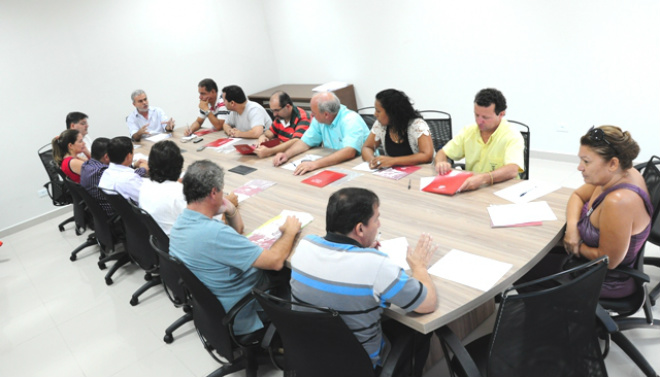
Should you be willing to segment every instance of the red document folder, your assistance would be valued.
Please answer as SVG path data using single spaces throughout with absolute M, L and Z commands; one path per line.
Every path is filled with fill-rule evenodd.
M 329 170 L 325 170 L 317 174 L 302 181 L 304 183 L 319 187 L 323 187 L 329 184 L 346 176 L 346 174 L 341 173 Z
M 205 145 L 207 147 L 218 147 L 225 144 L 231 140 L 230 138 L 221 138 L 214 141 L 210 142 Z
M 237 151 L 242 154 L 246 155 L 250 154 L 254 154 L 255 146 L 247 144 L 239 144 L 241 145 L 236 145 L 234 146 Z M 280 144 L 282 142 L 278 139 L 273 139 L 268 141 L 259 144 L 270 148 Z
M 215 130 L 213 129 L 205 129 L 194 132 L 194 134 L 197 136 L 203 136 L 210 133 L 215 132 Z
M 448 174 L 444 175 L 439 175 L 428 185 L 422 189 L 422 191 L 435 193 L 447 195 L 454 195 L 458 189 L 467 179 L 473 175 L 473 172 L 461 172 L 453 171 Z

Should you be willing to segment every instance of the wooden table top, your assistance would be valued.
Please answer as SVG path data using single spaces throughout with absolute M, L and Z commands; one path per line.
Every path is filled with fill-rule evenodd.
M 345 187 L 363 187 L 374 191 L 380 199 L 381 240 L 404 236 L 413 248 L 422 232 L 431 234 L 435 243 L 440 244 L 433 261 L 437 261 L 451 250 L 456 249 L 514 265 L 495 286 L 486 292 L 433 276 L 439 303 L 436 311 L 428 314 L 405 313 L 397 308 L 386 310 L 387 315 L 422 333 L 428 333 L 455 320 L 488 301 L 508 287 L 539 261 L 562 236 L 565 222 L 565 208 L 572 189 L 562 188 L 539 199 L 547 201 L 559 220 L 545 222 L 540 226 L 505 228 L 491 228 L 487 207 L 492 204 L 510 204 L 493 193 L 518 182 L 514 180 L 449 197 L 420 191 L 419 178 L 436 175 L 432 165 L 422 165 L 421 169 L 398 181 L 373 175 L 367 171 L 348 182 L 319 188 L 300 182 L 319 171 L 296 177 L 291 170 L 273 167 L 271 158 L 261 159 L 254 155 L 241 155 L 237 152 L 220 153 L 208 148 L 200 152 L 196 151 L 199 146 L 225 136 L 224 132 L 215 132 L 204 136 L 204 141 L 198 144 L 181 143 L 182 129 L 177 129 L 172 138 L 184 151 L 184 168 L 196 160 L 205 159 L 213 160 L 225 169 L 225 192 L 229 192 L 254 179 L 266 179 L 277 184 L 242 202 L 239 208 L 244 221 L 246 235 L 285 209 L 308 212 L 314 216 L 314 221 L 303 229 L 301 237 L 310 234 L 325 235 L 325 210 L 329 196 L 338 189 Z M 245 165 L 258 169 L 250 174 L 241 175 L 226 171 L 238 165 Z M 362 162 L 361 157 L 329 168 L 356 171 L 351 168 Z M 148 154 L 152 142 L 144 141 L 134 152 Z M 305 153 L 325 156 L 333 151 L 316 148 Z M 255 140 L 243 139 L 240 143 L 251 143 Z

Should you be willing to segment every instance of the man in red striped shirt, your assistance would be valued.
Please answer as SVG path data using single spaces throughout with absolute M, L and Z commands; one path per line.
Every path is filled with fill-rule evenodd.
M 283 143 L 271 148 L 261 145 L 255 149 L 255 153 L 261 158 L 272 156 L 287 149 L 290 144 L 296 139 L 301 138 L 305 131 L 309 128 L 310 122 L 310 118 L 304 109 L 300 107 L 294 106 L 292 101 L 289 95 L 282 91 L 277 91 L 271 97 L 269 103 L 270 109 L 276 118 L 270 128 L 258 140 L 259 144 L 278 137 Z

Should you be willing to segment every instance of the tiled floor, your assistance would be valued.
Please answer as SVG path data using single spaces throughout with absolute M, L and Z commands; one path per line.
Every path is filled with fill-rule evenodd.
M 135 376 L 205 376 L 217 368 L 218 364 L 205 352 L 190 322 L 175 332 L 175 342 L 167 346 L 162 340 L 165 328 L 183 313 L 174 308 L 161 288 L 153 288 L 141 297 L 140 304 L 134 307 L 128 305 L 131 295 L 144 281 L 140 270 L 133 266 L 121 269 L 114 277 L 114 285 L 105 286 L 102 272 L 97 268 L 98 252 L 96 247 L 91 247 L 82 252 L 76 262 L 70 262 L 68 257 L 71 250 L 84 241 L 84 236 L 76 236 L 70 225 L 64 233 L 57 232 L 57 225 L 65 216 L 61 216 L 3 238 L 4 245 L 0 247 L 0 376 L 17 377 L 49 376 L 88 377 Z M 531 159 L 531 178 L 556 181 L 568 187 L 575 187 L 582 183 L 581 177 L 573 164 Z M 626 332 L 655 368 L 660 370 L 660 333 L 652 330 L 639 330 Z M 613 346 L 610 356 L 606 360 L 610 376 L 641 376 L 640 372 L 617 347 Z M 281 372 L 265 368 L 259 371 L 262 376 L 281 376 Z M 427 375 L 441 376 L 445 374 L 443 368 L 434 368 Z M 649 271 L 654 282 L 660 280 L 660 271 Z M 647 254 L 660 255 L 658 248 L 648 247 Z M 660 319 L 660 311 L 657 306 L 654 310 L 655 317 Z

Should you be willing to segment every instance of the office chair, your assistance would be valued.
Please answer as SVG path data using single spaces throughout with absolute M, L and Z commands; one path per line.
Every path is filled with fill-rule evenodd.
M 448 112 L 433 110 L 423 110 L 425 111 L 420 111 L 420 113 L 429 127 L 434 147 L 434 151 L 438 151 L 440 149 L 448 142 L 452 139 L 452 123 L 451 116 Z
M 376 119 L 374 114 L 375 108 L 373 107 L 365 107 L 357 110 L 357 112 L 363 119 L 370 131 Z
M 480 338 L 464 347 L 453 332 L 446 326 L 436 331 L 446 356 L 451 376 L 477 376 L 500 377 L 533 376 L 538 377 L 551 376 L 576 377 L 607 376 L 597 336 L 596 313 L 598 299 L 607 268 L 607 257 L 603 257 L 583 265 L 546 277 L 512 287 L 504 291 L 492 334 Z M 520 289 L 532 289 L 527 293 L 514 292 Z
M 164 342 L 168 344 L 174 342 L 173 332 L 186 323 L 192 320 L 192 308 L 185 291 L 181 283 L 181 279 L 175 267 L 168 257 L 169 243 L 169 238 L 151 216 L 151 215 L 142 209 L 138 209 L 142 220 L 148 228 L 150 235 L 150 244 L 159 257 L 160 275 L 166 293 L 172 303 L 177 307 L 182 308 L 185 314 L 170 325 L 165 331 Z
M 54 206 L 63 206 L 74 203 L 70 193 L 66 187 L 58 171 L 60 171 L 60 167 L 55 162 L 52 153 L 52 148 L 50 143 L 38 148 L 38 154 L 49 178 L 49 182 L 43 185 Z M 58 226 L 59 231 L 62 232 L 65 230 L 64 225 L 65 225 L 76 220 L 73 216 L 61 222 Z M 84 231 L 84 229 L 80 232 L 78 228 L 76 228 L 76 234 L 81 235 Z
M 120 194 L 112 190 L 106 189 L 100 191 L 106 198 L 117 214 L 121 217 L 124 228 L 126 239 L 125 247 L 131 260 L 145 271 L 144 279 L 147 281 L 133 293 L 130 303 L 133 307 L 139 303 L 139 296 L 149 289 L 162 283 L 159 273 L 159 260 L 157 255 L 149 243 L 149 232 L 138 213 L 138 209 Z
M 59 169 L 59 174 L 61 174 L 63 182 L 71 196 L 74 212 L 74 220 L 76 228 L 76 234 L 78 235 L 83 234 L 89 224 L 89 228 L 94 229 L 93 218 L 90 211 L 82 198 L 75 189 L 75 187 L 69 187 L 75 184 L 74 182 L 66 178 L 63 172 Z M 90 246 L 97 245 L 98 243 L 95 233 L 90 233 L 87 238 L 88 239 L 72 251 L 69 259 L 73 262 L 77 259 L 77 254 L 84 249 Z
M 660 186 L 657 182 L 660 178 L 660 157 L 656 156 L 652 156 L 648 162 L 636 165 L 635 168 L 641 172 L 645 179 L 651 200 L 654 204 L 660 197 Z M 660 222 L 655 221 L 653 225 L 647 241 L 657 246 L 660 246 Z M 649 293 L 649 298 L 651 306 L 654 306 L 660 295 L 660 283 L 659 281 Z M 660 268 L 660 257 L 644 257 L 644 265 Z M 654 216 L 658 216 L 660 210 L 656 204 L 654 207 Z
M 106 274 L 105 281 L 107 285 L 113 284 L 112 275 L 122 266 L 131 261 L 126 250 L 116 251 L 116 245 L 125 243 L 125 235 L 117 217 L 110 219 L 104 210 L 98 203 L 83 187 L 67 178 L 68 186 L 81 197 L 92 214 L 96 239 L 101 251 L 101 257 L 98 263 L 98 267 L 103 271 L 106 267 L 106 262 L 115 261 Z
M 189 299 L 192 304 L 192 313 L 195 327 L 204 347 L 217 362 L 223 365 L 207 377 L 221 377 L 245 369 L 247 377 L 256 377 L 259 363 L 270 362 L 268 356 L 260 351 L 260 343 L 264 333 L 263 329 L 250 334 L 238 335 L 233 334 L 233 322 L 237 313 L 246 305 L 255 298 L 250 295 L 245 296 L 227 313 L 218 299 L 178 258 L 164 252 L 159 254 L 162 262 L 165 266 L 164 258 L 168 260 L 180 276 Z
M 647 376 L 657 376 L 655 371 L 644 357 L 621 331 L 635 328 L 639 328 L 660 330 L 660 321 L 653 318 L 651 299 L 646 286 L 650 279 L 648 275 L 644 273 L 644 266 L 647 260 L 644 255 L 645 249 L 642 247 L 632 268 L 619 265 L 613 270 L 632 277 L 636 285 L 636 290 L 631 296 L 615 299 L 600 299 L 600 306 L 605 309 L 601 311 L 599 317 L 604 324 L 607 334 L 606 340 L 608 349 L 610 339 L 621 348 L 642 371 Z M 651 230 L 658 225 L 658 213 L 660 213 L 660 171 L 657 167 L 658 157 L 654 156 L 649 161 L 645 167 L 643 173 L 654 210 L 651 220 Z M 610 317 L 615 321 L 615 326 L 606 326 L 606 317 Z M 631 317 L 643 308 L 644 317 Z
M 284 350 L 285 374 L 301 377 L 376 376 L 370 357 L 340 316 L 335 310 L 302 303 L 296 303 L 273 296 L 255 287 L 252 292 L 274 326 L 282 341 Z M 404 360 L 409 360 L 412 346 L 412 338 L 405 342 L 394 343 L 379 376 L 403 375 L 410 371 Z

